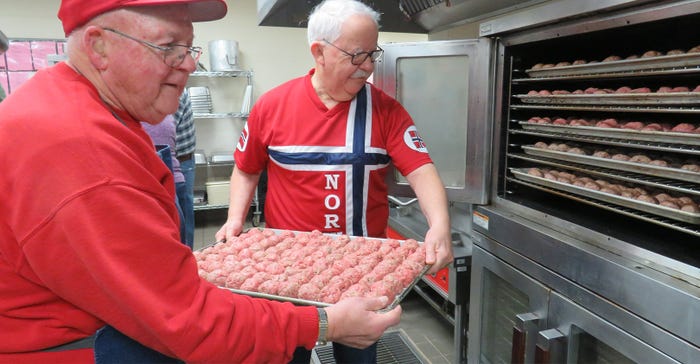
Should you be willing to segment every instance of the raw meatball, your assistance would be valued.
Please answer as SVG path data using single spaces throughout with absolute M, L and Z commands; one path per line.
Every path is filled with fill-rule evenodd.
M 659 193 L 655 195 L 654 196 L 658 202 L 662 202 L 668 200 L 672 198 L 671 196 L 665 193 Z
M 700 172 L 700 165 L 696 164 L 684 164 L 681 168 L 681 169 L 686 170 L 693 172 Z
M 574 119 L 570 121 L 569 125 L 572 126 L 591 126 L 591 123 L 588 121 L 584 119 Z
M 637 121 L 629 121 L 631 122 L 627 122 L 622 125 L 622 128 L 626 129 L 641 130 L 644 126 L 645 125 L 641 122 Z
M 631 90 L 630 93 L 650 93 L 651 91 L 651 89 L 647 87 L 639 87 L 641 88 L 636 88 Z
M 669 165 L 667 161 L 659 159 L 655 159 L 657 160 L 652 160 L 648 163 L 651 165 L 662 167 L 668 167 L 668 165 Z
M 582 65 L 587 63 L 587 61 L 585 60 L 578 59 L 580 60 L 576 60 L 571 64 L 576 65 Z
M 683 50 L 679 49 L 672 49 L 667 52 L 666 55 L 678 55 L 685 54 L 685 52 Z
M 657 57 L 663 55 L 663 54 L 657 51 L 653 50 L 650 50 L 642 54 L 642 58 L 653 57 Z
M 528 169 L 528 174 L 533 176 L 541 178 L 543 177 L 543 173 L 542 172 L 539 168 L 533 168 L 535 167 Z
M 597 151 L 593 153 L 594 158 L 595 157 L 604 158 L 609 158 L 611 157 L 609 153 L 606 151 Z
M 623 59 L 619 56 L 615 55 L 612 55 L 605 58 L 604 58 L 602 62 L 617 61 Z
M 566 152 L 570 153 L 582 155 L 586 155 L 585 151 L 580 148 L 576 147 L 572 147 Z
M 624 154 L 619 153 L 612 156 L 611 159 L 621 161 L 627 161 L 631 158 L 630 157 Z
M 548 144 L 544 142 L 540 141 L 536 143 L 535 142 L 534 147 L 541 149 L 546 149 L 548 148 Z
M 594 182 L 586 182 L 584 186 L 585 188 L 593 190 L 598 191 L 600 190 L 600 186 Z
M 670 130 L 673 132 L 678 132 L 687 133 L 691 132 L 695 130 L 695 126 L 693 124 L 687 123 L 682 123 L 677 125 Z
M 632 89 L 630 87 L 626 86 L 621 86 L 623 87 L 619 87 L 615 92 L 616 93 L 630 93 Z
M 632 156 L 629 160 L 629 162 L 638 163 L 643 163 L 648 164 L 651 160 L 652 159 L 647 156 L 642 154 Z
M 661 125 L 657 123 L 651 123 L 646 125 L 640 130 L 647 131 L 662 131 L 663 129 Z
M 700 212 L 700 210 L 696 204 L 685 204 L 687 205 L 683 205 L 680 209 L 685 212 L 696 213 Z
M 658 201 L 652 196 L 651 196 L 644 194 L 640 194 L 636 199 L 640 201 L 654 204 L 658 204 Z
M 659 202 L 659 205 L 662 206 L 678 210 L 680 208 L 675 202 L 667 200 Z

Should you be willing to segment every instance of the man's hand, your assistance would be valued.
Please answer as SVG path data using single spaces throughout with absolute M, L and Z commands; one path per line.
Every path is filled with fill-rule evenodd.
M 389 327 L 397 325 L 400 321 L 400 317 L 402 310 L 400 305 L 385 313 L 379 313 L 375 311 L 385 308 L 389 302 L 388 297 L 378 297 L 366 298 L 355 297 L 346 299 L 326 308 L 328 319 L 328 324 L 327 340 L 343 344 L 354 348 L 363 349 L 378 341 L 381 336 Z
M 432 266 L 426 274 L 432 274 L 436 273 L 441 269 L 453 262 L 452 239 L 450 230 L 442 231 L 436 228 L 432 228 L 427 231 L 424 244 L 426 251 L 426 264 L 432 264 Z
M 228 219 L 220 229 L 219 229 L 215 235 L 215 238 L 217 242 L 223 241 L 227 241 L 231 239 L 236 236 L 240 235 L 243 229 L 243 225 L 241 222 L 232 220 L 233 219 Z

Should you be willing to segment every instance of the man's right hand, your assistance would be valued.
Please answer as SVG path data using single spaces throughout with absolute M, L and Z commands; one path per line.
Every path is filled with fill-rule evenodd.
M 224 224 L 217 232 L 215 235 L 216 242 L 227 241 L 233 238 L 241 234 L 243 230 L 243 224 L 239 222 L 229 219 Z
M 387 297 L 378 297 L 366 298 L 354 297 L 345 299 L 332 306 L 327 307 L 328 325 L 327 340 L 343 344 L 354 348 L 363 349 L 378 341 L 382 334 L 390 327 L 397 325 L 400 321 L 402 310 L 400 305 L 385 313 L 379 313 L 375 311 L 385 308 L 389 302 Z

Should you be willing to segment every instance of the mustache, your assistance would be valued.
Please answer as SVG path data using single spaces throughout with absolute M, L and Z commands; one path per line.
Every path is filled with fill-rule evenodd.
M 372 74 L 360 69 L 357 69 L 351 76 L 351 78 L 361 78 L 365 79 L 367 78 Z

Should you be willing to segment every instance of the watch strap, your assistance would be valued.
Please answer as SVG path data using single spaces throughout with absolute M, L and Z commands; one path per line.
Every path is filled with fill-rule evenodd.
M 315 345 L 326 345 L 327 341 L 326 337 L 328 328 L 328 321 L 327 314 L 324 308 L 318 306 L 319 327 L 319 332 L 317 341 Z

